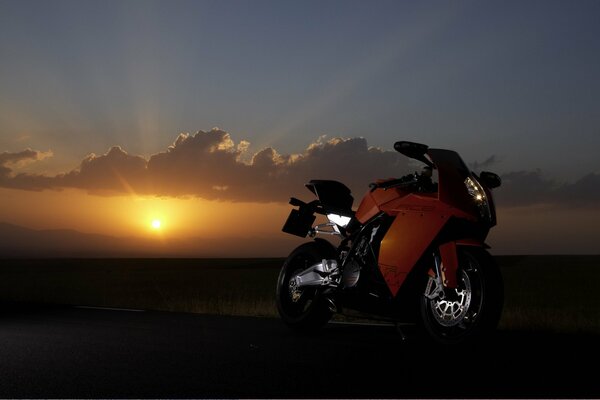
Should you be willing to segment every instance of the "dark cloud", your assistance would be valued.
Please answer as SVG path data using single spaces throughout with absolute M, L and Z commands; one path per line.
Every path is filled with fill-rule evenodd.
M 553 203 L 557 201 L 557 195 L 560 186 L 553 181 L 544 178 L 540 170 L 522 171 L 506 173 L 501 176 L 502 184 L 500 188 L 495 191 L 494 195 L 499 205 L 508 206 L 528 205 L 533 204 Z
M 53 187 L 53 178 L 38 175 L 20 174 L 13 175 L 13 169 L 19 165 L 41 160 L 52 155 L 51 151 L 43 152 L 27 149 L 20 152 L 14 153 L 6 152 L 0 153 L 0 187 L 6 187 L 23 189 L 28 190 L 41 190 Z
M 74 188 L 84 189 L 91 193 L 105 195 L 128 193 L 175 196 L 197 196 L 201 198 L 234 201 L 285 202 L 292 195 L 309 195 L 303 185 L 311 179 L 333 179 L 343 181 L 360 197 L 367 189 L 370 182 L 379 177 L 399 176 L 410 172 L 407 160 L 395 151 L 386 151 L 368 146 L 364 138 L 341 139 L 335 138 L 328 140 L 321 138 L 300 154 L 282 155 L 272 148 L 265 148 L 249 157 L 243 157 L 248 148 L 248 142 L 242 141 L 236 145 L 228 133 L 218 129 L 206 132 L 200 131 L 193 135 L 180 134 L 172 145 L 164 151 L 153 155 L 147 160 L 142 157 L 129 154 L 119 147 L 113 147 L 106 154 L 98 156 L 93 154 L 86 157 L 78 168 L 67 173 L 51 177 L 31 174 L 22 174 L 11 176 L 12 170 L 7 163 L 18 155 L 6 156 L 0 164 L 4 172 L 0 185 L 7 187 L 32 190 Z M 21 157 L 35 157 L 28 153 Z
M 574 183 L 559 183 L 551 179 L 545 178 L 540 169 L 533 171 L 523 171 L 507 173 L 501 176 L 502 186 L 494 193 L 498 206 L 519 206 L 539 204 L 553 204 L 573 206 L 589 206 L 596 207 L 600 206 L 600 174 L 592 173 L 586 175 Z
M 469 167 L 472 171 L 479 172 L 488 168 L 493 165 L 497 164 L 498 161 L 496 155 L 493 155 L 481 162 L 475 161 L 473 162 L 468 164 Z
M 361 198 L 371 182 L 378 178 L 397 177 L 415 170 L 410 160 L 394 151 L 387 151 L 369 146 L 364 138 L 334 138 L 327 140 L 322 137 L 299 154 L 284 155 L 269 147 L 248 155 L 248 142 L 242 141 L 236 145 L 228 133 L 218 129 L 206 132 L 200 131 L 193 135 L 180 134 L 171 146 L 147 159 L 129 154 L 119 146 L 112 147 L 105 155 L 88 155 L 75 170 L 52 177 L 32 174 L 13 174 L 18 163 L 39 160 L 48 154 L 29 150 L 18 153 L 0 153 L 0 186 L 30 190 L 77 188 L 99 195 L 130 194 L 177 196 L 194 196 L 210 199 L 233 201 L 286 202 L 290 196 L 311 197 L 303 185 L 311 179 L 330 179 L 342 181 L 350 187 L 356 199 Z M 502 175 L 502 186 L 494 192 L 499 207 L 506 207 L 539 204 L 556 204 L 576 206 L 597 206 L 600 202 L 600 175 L 592 173 L 573 183 L 560 184 L 544 177 L 540 170 L 512 172 Z M 497 162 L 496 155 L 486 160 L 469 164 L 474 171 L 485 169 Z
M 0 153 L 0 177 L 6 177 L 10 175 L 12 171 L 12 169 L 8 167 L 10 166 L 24 162 L 30 162 L 39 160 L 47 157 L 50 153 L 46 153 L 33 150 L 27 149 L 20 152 L 14 153 L 6 152 Z
M 378 176 L 395 176 L 407 173 L 408 169 L 407 161 L 397 153 L 368 147 L 366 140 L 362 138 L 345 139 L 335 138 L 327 141 L 322 139 L 312 144 L 301 154 L 285 155 L 279 154 L 274 148 L 266 148 L 252 155 L 250 163 L 240 161 L 247 145 L 235 145 L 228 133 L 218 130 L 207 132 L 199 132 L 194 135 L 180 135 L 173 145 L 166 151 L 154 155 L 149 159 L 147 167 L 149 179 L 153 186 L 151 192 L 172 195 L 195 195 L 206 198 L 239 201 L 286 201 L 291 194 L 302 194 L 304 190 L 303 185 L 311 179 L 332 179 L 344 181 L 353 191 L 362 195 L 369 183 Z
M 562 202 L 571 204 L 577 206 L 584 206 L 591 205 L 600 206 L 600 173 L 589 173 L 575 182 L 576 183 L 563 185 L 560 189 L 560 199 Z
M 130 155 L 118 146 L 113 146 L 106 154 L 99 156 L 92 154 L 88 155 L 81 163 L 79 168 L 66 174 L 59 175 L 54 178 L 54 185 L 60 188 L 65 187 L 79 188 L 87 190 L 91 193 L 98 194 L 115 194 L 133 192 L 146 185 L 147 175 L 146 166 L 147 162 L 143 157 Z

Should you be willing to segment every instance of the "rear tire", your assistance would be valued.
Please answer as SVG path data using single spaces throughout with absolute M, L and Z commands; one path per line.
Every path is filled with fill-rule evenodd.
M 317 329 L 327 323 L 333 314 L 329 309 L 326 301 L 319 288 L 308 287 L 294 290 L 290 288 L 290 280 L 297 274 L 323 259 L 337 258 L 334 249 L 317 242 L 310 242 L 302 245 L 293 250 L 285 261 L 281 269 L 277 283 L 276 292 L 276 304 L 281 319 L 292 329 L 304 331 Z
M 430 299 L 423 295 L 425 289 L 419 293 L 420 299 L 420 323 L 431 339 L 441 344 L 455 344 L 480 340 L 491 334 L 496 328 L 501 315 L 503 304 L 503 281 L 499 270 L 491 255 L 485 250 L 475 247 L 461 247 L 457 248 L 459 261 L 458 272 L 458 287 L 454 289 L 444 288 L 445 298 L 438 297 Z

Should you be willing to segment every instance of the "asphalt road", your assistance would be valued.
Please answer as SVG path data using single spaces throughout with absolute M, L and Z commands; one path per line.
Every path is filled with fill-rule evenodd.
M 299 335 L 289 331 L 279 320 L 242 317 L 209 316 L 177 313 L 117 311 L 63 307 L 2 305 L 0 316 L 0 397 L 5 398 L 304 398 L 422 398 L 567 397 L 600 398 L 598 367 L 600 348 L 597 337 L 508 332 L 500 332 L 485 345 L 459 350 L 429 347 L 413 339 L 403 342 L 393 327 L 330 324 L 317 335 Z

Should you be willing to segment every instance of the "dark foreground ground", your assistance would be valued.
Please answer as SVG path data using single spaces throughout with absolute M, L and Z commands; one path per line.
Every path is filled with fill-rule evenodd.
M 83 305 L 197 313 L 277 317 L 274 297 L 276 282 L 283 259 L 19 259 L 0 259 L 0 301 Z M 600 256 L 501 256 L 496 258 L 504 279 L 505 301 L 500 327 L 505 330 L 600 334 Z
M 427 346 L 412 338 L 403 343 L 393 327 L 330 324 L 318 335 L 300 336 L 291 332 L 277 319 L 159 312 L 134 312 L 33 305 L 13 305 L 4 303 L 0 315 L 0 397 L 5 398 L 208 398 L 240 397 L 279 398 L 299 397 L 304 398 L 397 398 L 410 397 L 493 398 L 497 397 L 600 398 L 597 363 L 600 358 L 599 336 L 502 331 L 486 344 L 462 350 L 451 350 Z

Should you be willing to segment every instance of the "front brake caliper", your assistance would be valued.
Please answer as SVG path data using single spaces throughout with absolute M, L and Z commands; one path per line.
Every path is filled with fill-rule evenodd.
M 444 297 L 443 285 L 439 276 L 433 277 L 430 276 L 425 291 L 424 296 L 429 299 L 432 300 L 439 297 L 441 299 L 445 298 Z

